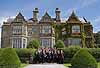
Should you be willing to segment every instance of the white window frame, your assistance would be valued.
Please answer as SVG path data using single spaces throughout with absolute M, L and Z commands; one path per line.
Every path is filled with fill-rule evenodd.
M 72 33 L 80 33 L 80 26 L 78 25 L 73 25 L 72 28 Z
M 51 33 L 51 26 L 47 26 L 49 25 L 45 26 L 42 26 L 42 33 L 46 34 Z
M 22 26 L 20 25 L 14 25 L 12 28 L 12 33 L 15 34 L 21 34 L 22 32 Z

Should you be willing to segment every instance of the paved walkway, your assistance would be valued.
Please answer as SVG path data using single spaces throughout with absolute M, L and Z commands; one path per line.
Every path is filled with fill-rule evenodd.
M 59 64 L 33 64 L 29 65 L 23 68 L 69 68 L 64 66 L 65 65 Z

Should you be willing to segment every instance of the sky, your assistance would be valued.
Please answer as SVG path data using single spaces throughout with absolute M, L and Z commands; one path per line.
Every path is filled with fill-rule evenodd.
M 82 18 L 83 17 L 84 17 L 89 21 L 90 21 L 94 28 L 94 32 L 96 32 L 100 31 L 100 0 L 0 0 L 0 23 L 2 26 L 3 21 L 9 17 L 14 17 L 19 13 L 17 12 L 21 12 L 25 17 L 27 19 L 31 18 L 33 15 L 32 10 L 33 12 L 34 8 L 39 8 L 39 17 L 43 16 L 46 11 L 48 11 L 48 12 L 51 17 L 55 17 L 55 8 L 59 8 L 61 11 L 61 17 L 67 20 L 67 19 L 70 15 L 73 10 L 75 11 L 76 15 Z
M 100 0 L 0 0 L 0 28 L 2 25 L 3 21 L 4 21 L 9 17 L 14 17 L 19 13 L 17 12 L 21 12 L 26 19 L 28 19 L 32 17 L 33 15 L 32 10 L 33 12 L 34 8 L 39 8 L 39 17 L 43 16 L 46 11 L 48 11 L 48 12 L 51 17 L 55 17 L 55 8 L 59 8 L 61 11 L 61 17 L 67 20 L 67 19 L 70 15 L 73 10 L 75 11 L 76 15 L 80 17 L 80 18 L 84 17 L 89 21 L 90 21 L 93 26 L 93 31 L 96 32 L 100 31 Z M 0 29 L 0 34 L 1 32 L 1 27 Z

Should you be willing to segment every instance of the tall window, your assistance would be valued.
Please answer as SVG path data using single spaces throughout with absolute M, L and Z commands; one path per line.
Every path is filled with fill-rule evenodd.
M 23 39 L 23 48 L 26 48 L 26 39 Z
M 17 18 L 16 21 L 18 22 L 22 22 L 24 20 L 20 18 Z
M 22 48 L 22 39 L 20 38 L 13 38 L 12 41 L 12 47 L 15 48 Z
M 72 26 L 72 33 L 80 33 L 80 26 L 79 25 L 76 25 Z
M 13 34 L 21 34 L 22 32 L 22 26 L 13 26 L 12 30 L 13 32 Z
M 79 38 L 71 38 L 69 39 L 68 40 L 68 45 L 80 45 L 81 43 L 81 39 Z
M 33 26 L 33 30 L 32 28 L 34 35 L 36 33 L 37 35 L 38 30 L 38 26 Z
M 43 39 L 42 38 L 41 43 L 43 47 L 48 47 L 50 44 L 50 39 Z
M 43 26 L 42 29 L 42 33 L 51 33 L 51 26 Z
M 32 35 L 32 28 L 28 28 L 28 34 L 29 36 Z

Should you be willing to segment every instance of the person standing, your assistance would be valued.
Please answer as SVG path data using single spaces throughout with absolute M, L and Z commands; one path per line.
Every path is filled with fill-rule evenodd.
M 63 64 L 64 57 L 64 53 L 63 50 L 60 50 L 60 57 L 61 55 L 60 63 Z

